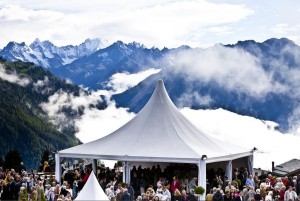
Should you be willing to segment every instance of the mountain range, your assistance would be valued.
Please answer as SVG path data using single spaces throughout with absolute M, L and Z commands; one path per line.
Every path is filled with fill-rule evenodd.
M 222 108 L 240 114 L 252 116 L 262 119 L 271 120 L 279 123 L 279 129 L 287 131 L 294 123 L 292 117 L 297 114 L 300 97 L 298 90 L 300 83 L 297 78 L 300 73 L 300 47 L 291 40 L 284 38 L 278 39 L 272 38 L 260 43 L 252 40 L 239 41 L 235 44 L 224 45 L 219 44 L 207 49 L 193 48 L 184 45 L 180 47 L 171 49 L 167 48 L 159 49 L 154 47 L 148 48 L 141 44 L 134 42 L 126 44 L 120 40 L 104 48 L 100 39 L 87 40 L 79 46 L 71 46 L 58 47 L 49 42 L 36 40 L 28 46 L 24 43 L 11 42 L 0 51 L 0 56 L 10 61 L 30 61 L 50 71 L 58 77 L 69 80 L 73 83 L 93 90 L 104 89 L 111 89 L 110 83 L 114 75 L 122 73 L 131 74 L 137 74 L 153 68 L 161 71 L 148 77 L 135 86 L 123 92 L 112 96 L 118 106 L 127 107 L 132 111 L 137 112 L 143 107 L 150 95 L 157 79 L 163 79 L 172 99 L 177 106 L 196 108 Z

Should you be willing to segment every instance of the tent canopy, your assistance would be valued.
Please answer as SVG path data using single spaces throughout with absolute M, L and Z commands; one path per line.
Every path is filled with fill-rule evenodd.
M 78 195 L 75 200 L 79 200 L 77 201 L 84 200 L 94 200 L 109 201 L 108 197 L 106 195 L 99 184 L 95 175 L 93 171 L 92 171 L 86 183 L 83 188 Z
M 63 150 L 59 152 L 60 157 L 87 158 L 97 158 L 113 160 L 130 161 L 176 162 L 181 163 L 198 163 L 203 154 L 208 157 L 206 163 L 232 160 L 243 157 L 253 155 L 252 151 L 230 144 L 224 142 L 209 136 L 197 128 L 188 120 L 180 112 L 173 103 L 168 95 L 162 80 L 159 80 L 153 93 L 150 99 L 143 109 L 129 122 L 114 132 L 104 137 L 94 141 Z

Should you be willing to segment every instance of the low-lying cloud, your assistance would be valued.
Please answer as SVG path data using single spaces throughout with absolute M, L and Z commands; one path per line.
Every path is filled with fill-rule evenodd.
M 111 76 L 109 82 L 105 85 L 108 87 L 110 87 L 115 94 L 121 93 L 136 85 L 151 75 L 155 74 L 160 72 L 161 69 L 155 69 L 151 68 L 134 74 L 131 74 L 127 72 L 117 73 Z
M 203 95 L 203 96 L 199 93 L 195 91 L 196 92 L 188 91 L 190 92 L 183 93 L 176 101 L 179 108 L 185 107 L 200 106 L 209 106 L 213 101 L 213 99 L 208 95 Z
M 49 119 L 53 124 L 58 125 L 61 130 L 70 126 L 74 126 L 76 121 L 80 120 L 82 114 L 84 114 L 85 110 L 96 107 L 97 104 L 103 101 L 100 96 L 101 95 L 101 91 L 94 92 L 88 93 L 84 90 L 80 90 L 78 97 L 71 93 L 68 93 L 62 90 L 59 90 L 48 98 L 48 102 L 41 103 L 41 107 L 48 115 Z M 71 118 L 68 117 L 70 114 Z
M 12 72 L 7 72 L 5 68 L 1 63 L 0 65 L 0 79 L 7 81 L 11 83 L 13 83 L 24 87 L 28 85 L 29 83 L 30 85 L 30 81 L 29 79 L 25 77 L 21 78 L 21 77 L 16 74 L 18 73 Z
M 254 147 L 258 148 L 258 151 L 254 153 L 254 167 L 267 170 L 271 170 L 271 164 L 273 160 L 276 166 L 290 160 L 296 158 L 300 159 L 300 156 L 298 148 L 300 141 L 300 137 L 291 134 L 278 132 L 275 128 L 279 125 L 274 122 L 258 120 L 252 117 L 239 115 L 222 109 L 212 110 L 195 110 L 187 108 L 180 110 L 192 123 L 207 134 L 222 141 L 240 146 L 250 150 Z
M 282 93 L 286 91 L 286 87 L 273 79 L 272 74 L 264 70 L 259 59 L 248 53 L 240 49 L 234 48 L 229 48 L 219 45 L 205 49 L 192 49 L 180 51 L 169 55 L 162 60 L 162 65 L 168 65 L 171 72 L 177 74 L 183 74 L 188 82 L 198 80 L 203 83 L 214 82 L 226 90 L 232 92 L 232 91 L 246 94 L 253 97 L 262 98 L 267 94 L 272 92 L 275 93 Z

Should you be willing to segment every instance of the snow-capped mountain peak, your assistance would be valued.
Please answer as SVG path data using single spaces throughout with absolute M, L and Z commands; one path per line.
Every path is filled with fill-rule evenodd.
M 0 56 L 11 61 L 21 60 L 27 62 L 32 62 L 45 68 L 50 68 L 54 67 L 56 68 L 68 64 L 79 58 L 89 55 L 100 49 L 103 45 L 100 39 L 87 39 L 81 44 L 77 46 L 70 45 L 66 46 L 61 46 L 63 47 L 56 46 L 51 42 L 47 40 L 41 41 L 37 37 L 28 47 L 24 42 L 22 43 L 10 42 L 4 49 L 0 51 Z

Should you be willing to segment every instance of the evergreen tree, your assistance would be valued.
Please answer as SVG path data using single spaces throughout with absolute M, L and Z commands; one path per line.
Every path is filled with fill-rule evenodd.
M 20 154 L 21 153 L 17 150 L 12 150 L 8 152 L 5 158 L 5 169 L 11 169 L 11 168 L 15 169 L 16 172 L 19 172 L 19 168 L 20 164 L 22 161 Z
M 0 152 L 0 167 L 3 167 L 5 165 L 5 161 L 4 157 Z
M 40 165 L 44 165 L 45 160 L 46 161 L 49 162 L 49 154 L 50 154 L 49 150 L 44 150 L 40 163 L 42 164 Z

